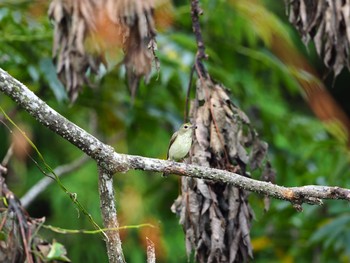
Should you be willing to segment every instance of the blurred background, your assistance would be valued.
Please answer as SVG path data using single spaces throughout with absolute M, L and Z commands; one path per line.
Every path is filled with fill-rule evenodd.
M 296 30 L 288 22 L 283 1 L 236 1 L 204 0 L 200 4 L 205 14 L 201 17 L 202 32 L 209 57 L 206 65 L 211 76 L 229 89 L 234 103 L 247 113 L 261 138 L 269 144 L 269 158 L 277 174 L 275 183 L 285 186 L 298 186 L 311 184 L 350 187 L 349 152 L 340 135 L 324 125 L 313 113 L 294 74 L 285 63 L 297 54 L 315 69 L 340 107 L 350 116 L 349 89 L 350 74 L 347 68 L 335 79 L 317 55 L 313 43 L 305 46 Z M 183 122 L 186 95 L 191 67 L 197 50 L 191 26 L 189 1 L 157 1 L 155 13 L 160 71 L 153 71 L 149 84 L 141 83 L 135 98 L 131 99 L 125 79 L 125 68 L 117 66 L 121 59 L 120 50 L 109 57 L 112 66 L 101 69 L 94 88 L 84 87 L 74 105 L 69 102 L 64 88 L 57 78 L 52 60 L 52 46 L 53 26 L 47 17 L 48 1 L 0 0 L 0 67 L 22 82 L 62 115 L 115 148 L 117 152 L 165 159 L 170 136 Z M 252 193 L 249 201 L 256 215 L 251 232 L 254 251 L 254 262 L 350 262 L 350 205 L 344 201 L 326 201 L 322 207 L 305 205 L 303 213 L 297 212 L 288 202 L 272 199 L 270 211 L 264 212 L 263 197 Z M 158 174 L 141 171 L 131 171 L 125 174 L 115 174 L 115 185 L 119 221 L 122 226 L 149 223 L 155 226 L 120 231 L 127 262 L 146 262 L 146 236 L 155 243 L 157 262 L 187 262 L 183 233 L 177 218 L 169 209 L 179 193 L 179 182 L 176 176 L 162 177 Z M 3 94 L 0 97 L 0 105 L 13 120 L 28 134 L 52 168 L 71 162 L 83 155 L 76 148 L 44 127 Z M 25 140 L 18 140 L 15 129 L 0 115 L 0 160 L 4 158 L 9 146 L 14 143 L 14 156 L 9 163 L 8 186 L 20 198 L 44 176 L 23 150 L 24 146 L 35 160 L 36 154 Z M 56 184 L 52 184 L 29 205 L 28 212 L 33 217 L 46 217 L 47 224 L 70 229 L 93 229 L 87 217 L 79 213 L 69 199 Z M 50 242 L 53 238 L 64 245 L 72 262 L 108 262 L 105 247 L 100 235 L 60 234 L 42 229 L 39 234 Z M 102 225 L 99 206 L 96 165 L 92 160 L 66 176 L 61 180 L 69 191 L 76 193 L 79 200 L 98 223 Z M 271 32 L 278 36 L 277 40 L 269 39 Z M 288 46 L 281 40 L 288 39 Z M 278 55 L 275 46 L 280 48 Z M 260 178 L 257 172 L 253 177 Z

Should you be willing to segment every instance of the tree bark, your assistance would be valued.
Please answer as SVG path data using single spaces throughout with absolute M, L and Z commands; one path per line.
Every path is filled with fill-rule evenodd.
M 100 203 L 100 207 L 105 228 L 109 228 L 118 229 L 119 225 L 117 218 L 117 212 L 115 204 L 115 197 L 113 185 L 113 174 L 111 174 L 107 171 L 102 168 L 99 168 L 99 187 Z M 107 230 L 106 233 L 108 239 L 105 240 L 107 249 L 108 258 L 110 263 L 125 263 L 125 261 L 121 244 L 121 241 L 118 230 Z

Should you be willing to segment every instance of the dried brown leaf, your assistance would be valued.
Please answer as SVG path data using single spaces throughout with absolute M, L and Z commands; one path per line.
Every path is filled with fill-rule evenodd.
M 296 0 L 294 1 L 286 1 L 286 8 L 289 14 L 289 20 L 297 29 L 302 36 L 303 41 L 307 44 L 310 38 L 314 40 L 317 52 L 323 60 L 325 65 L 333 70 L 336 77 L 344 67 L 350 68 L 349 57 L 350 30 L 349 27 L 350 1 L 316 0 Z
M 209 125 L 209 110 L 205 107 L 203 107 L 198 110 L 198 111 L 196 123 L 197 129 L 195 129 L 195 134 L 198 142 L 201 147 L 206 148 L 210 145 L 209 144 L 208 137 L 209 139 L 208 125 L 205 124 L 208 123 Z
M 206 199 L 210 200 L 212 199 L 211 196 L 209 188 L 210 187 L 206 184 L 205 184 L 204 180 L 200 179 L 196 180 L 198 191 L 199 189 L 200 194 L 202 194 Z
M 248 153 L 244 146 L 239 143 L 238 145 L 237 143 L 237 156 L 239 160 L 245 164 L 248 164 L 249 162 L 249 158 Z
M 225 236 L 225 223 L 216 216 L 212 206 L 210 209 L 210 214 L 211 222 L 210 226 L 211 230 L 211 248 L 210 253 L 208 258 L 208 262 L 218 262 L 227 261 L 222 258 L 223 252 L 225 248 L 224 238 Z
M 234 187 L 229 187 L 228 189 L 229 193 L 228 195 L 229 197 L 229 209 L 228 220 L 233 220 L 236 218 L 239 211 L 240 203 L 240 196 L 239 189 Z
M 242 232 L 242 238 L 244 246 L 247 248 L 248 255 L 252 258 L 253 258 L 253 253 L 250 238 L 250 225 L 249 220 L 248 222 L 249 217 L 247 217 L 248 212 L 244 210 L 248 210 L 249 209 L 245 206 L 242 207 L 244 208 L 240 211 L 239 215 L 239 219 L 240 229 Z
M 211 123 L 210 132 L 210 146 L 214 154 L 219 155 L 224 151 L 224 146 L 219 137 L 219 135 L 216 129 L 216 125 L 213 123 Z
M 251 170 L 254 170 L 260 167 L 261 167 L 261 165 L 266 156 L 268 148 L 268 144 L 266 142 L 258 141 L 260 140 L 255 140 L 253 143 L 252 150 L 249 157 L 250 161 L 250 166 Z
M 223 107 L 224 104 L 226 104 L 226 101 L 221 98 L 219 92 L 215 91 L 213 91 L 211 95 L 210 102 L 211 103 L 210 108 L 212 116 L 214 122 L 217 127 L 217 128 L 221 133 L 221 129 L 224 127 L 226 120 L 226 113 L 224 108 Z

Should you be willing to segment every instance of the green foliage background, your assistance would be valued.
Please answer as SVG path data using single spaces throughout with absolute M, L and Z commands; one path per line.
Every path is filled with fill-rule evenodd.
M 113 69 L 101 75 L 96 89 L 85 88 L 75 105 L 69 105 L 63 87 L 57 79 L 51 59 L 52 34 L 53 28 L 46 15 L 47 5 L 44 1 L 0 1 L 0 66 L 31 89 L 60 113 L 83 128 L 91 131 L 91 116 L 97 116 L 97 137 L 113 146 L 118 152 L 164 159 L 170 134 L 182 123 L 189 74 L 196 49 L 190 22 L 190 9 L 187 1 L 177 1 L 172 11 L 174 18 L 172 26 L 158 33 L 158 43 L 161 68 L 159 78 L 156 72 L 148 85 L 142 84 L 132 105 L 122 69 Z M 337 140 L 329 136 L 319 121 L 313 115 L 300 95 L 299 86 L 286 67 L 270 50 L 263 38 L 269 33 L 262 23 L 259 34 L 247 16 L 237 9 L 234 1 L 205 0 L 201 1 L 204 14 L 201 19 L 203 34 L 209 59 L 206 64 L 211 75 L 231 90 L 233 101 L 248 114 L 261 137 L 270 144 L 269 153 L 270 159 L 277 172 L 276 182 L 281 185 L 296 186 L 311 184 L 337 185 L 349 188 L 350 176 L 347 151 Z M 296 212 L 289 203 L 272 199 L 271 209 L 265 214 L 261 195 L 251 194 L 250 201 L 256 215 L 252 229 L 252 238 L 255 251 L 255 262 L 350 262 L 350 222 L 349 205 L 342 201 L 328 201 L 321 207 L 304 205 L 303 213 Z M 115 187 L 117 195 L 117 207 L 122 225 L 150 223 L 157 227 L 122 231 L 123 247 L 128 262 L 145 262 L 145 241 L 147 236 L 156 244 L 157 262 L 187 262 L 182 231 L 177 218 L 170 211 L 170 206 L 178 194 L 178 179 L 174 175 L 164 179 L 158 174 L 139 171 L 131 171 L 126 174 L 115 174 Z M 51 167 L 70 162 L 81 155 L 80 151 L 41 125 L 5 96 L 0 95 L 0 105 L 7 113 L 16 112 L 12 116 L 15 122 L 25 128 Z M 57 185 L 53 184 L 27 209 L 33 217 L 47 217 L 47 224 L 69 229 L 92 229 L 91 225 L 85 216 L 81 215 Z M 99 235 L 64 235 L 42 230 L 39 234 L 48 240 L 55 239 L 65 245 L 73 262 L 107 262 L 104 244 Z M 78 197 L 97 222 L 101 224 L 97 183 L 96 165 L 92 161 L 63 179 L 65 186 Z M 273 20 L 273 26 L 281 28 L 316 68 L 322 68 L 310 44 L 308 53 L 298 36 L 288 23 L 284 13 L 283 1 L 264 1 L 264 6 L 258 1 L 249 1 L 254 7 L 263 9 Z M 11 162 L 8 183 L 11 189 L 20 197 L 43 176 L 30 159 L 22 160 L 14 158 Z M 0 125 L 0 160 L 4 156 L 11 142 L 11 134 L 5 125 Z M 333 93 L 340 92 L 350 74 L 346 70 L 334 84 Z

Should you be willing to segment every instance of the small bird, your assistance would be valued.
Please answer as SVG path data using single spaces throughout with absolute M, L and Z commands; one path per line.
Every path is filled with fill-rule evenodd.
M 171 138 L 170 141 L 167 154 L 167 160 L 180 161 L 185 158 L 188 154 L 192 145 L 193 135 L 193 129 L 197 128 L 196 127 L 190 123 L 186 123 L 181 126 L 179 130 L 174 133 Z M 163 173 L 163 177 L 167 174 Z

